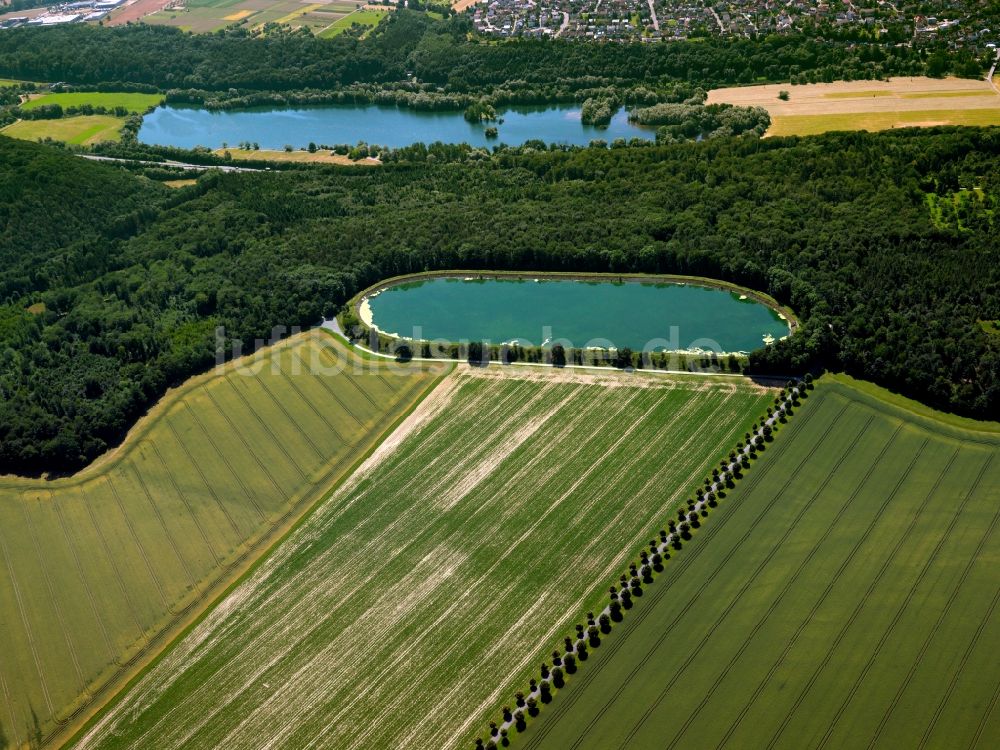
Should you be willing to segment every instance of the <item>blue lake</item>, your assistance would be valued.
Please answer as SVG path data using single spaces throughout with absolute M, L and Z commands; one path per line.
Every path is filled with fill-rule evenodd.
M 652 351 L 697 349 L 724 352 L 750 351 L 789 334 L 789 325 L 769 306 L 727 290 L 675 283 L 601 282 L 563 280 L 538 280 L 433 278 L 392 286 L 363 301 L 362 310 L 380 330 L 403 337 L 428 340 L 509 342 L 516 340 L 529 345 L 544 345 L 557 342 L 569 347 L 623 347 Z
M 395 148 L 422 142 L 467 143 L 476 146 L 519 145 L 534 138 L 549 143 L 584 146 L 596 139 L 611 141 L 617 138 L 655 139 L 655 131 L 629 124 L 625 108 L 619 110 L 608 127 L 603 129 L 582 125 L 579 106 L 531 107 L 509 109 L 498 114 L 504 121 L 484 124 L 468 123 L 460 110 L 432 112 L 378 105 L 332 105 L 277 109 L 261 108 L 215 111 L 194 107 L 159 107 L 145 117 L 137 138 L 144 143 L 187 148 L 198 146 L 220 148 L 225 143 L 232 146 L 244 141 L 257 142 L 262 149 L 302 148 L 313 142 L 326 145 L 355 144 L 359 141 Z M 487 125 L 498 127 L 499 138 L 489 140 L 484 133 Z

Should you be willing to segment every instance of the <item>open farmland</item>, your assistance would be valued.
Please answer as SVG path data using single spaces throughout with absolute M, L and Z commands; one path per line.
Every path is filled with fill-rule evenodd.
M 768 110 L 773 122 L 766 135 L 810 135 L 833 130 L 881 130 L 899 127 L 946 125 L 1000 125 L 1000 93 L 989 81 L 952 78 L 937 79 L 914 77 L 877 81 L 869 80 L 799 85 L 776 84 L 718 89 L 709 92 L 707 103 L 728 103 L 741 106 L 760 106 Z M 787 102 L 778 98 L 781 91 L 787 91 L 789 95 Z
M 153 94 L 122 92 L 65 92 L 61 93 L 48 93 L 32 98 L 20 107 L 25 110 L 32 110 L 44 105 L 58 105 L 64 108 L 88 105 L 95 107 L 103 107 L 109 110 L 121 107 L 132 113 L 143 113 L 150 108 L 159 104 L 163 99 L 163 95 Z
M 1000 743 L 1000 683 L 997 567 L 1000 562 L 1000 425 L 949 419 L 868 386 L 826 376 L 752 472 L 643 599 L 516 746 L 528 748 L 846 748 L 993 748 Z
M 48 138 L 70 144 L 89 145 L 106 141 L 117 141 L 121 138 L 120 131 L 125 119 L 107 115 L 81 115 L 56 119 L 32 120 L 20 120 L 0 129 L 0 133 L 9 137 L 33 141 Z
M 170 25 L 196 32 L 212 32 L 236 23 L 257 27 L 270 23 L 286 24 L 295 27 L 308 27 L 318 35 L 358 9 L 358 3 L 341 0 L 311 3 L 298 0 L 174 0 L 167 7 L 160 11 L 145 17 L 147 23 Z
M 153 667 L 78 741 L 79 748 L 145 747 L 154 737 L 158 748 L 225 747 L 447 748 L 468 747 L 571 627 L 587 610 L 602 607 L 610 581 L 703 476 L 707 464 L 728 452 L 774 395 L 742 379 L 580 373 L 524 367 L 461 368 L 448 377 L 356 473 L 242 584 Z
M 298 336 L 251 359 L 199 377 L 167 396 L 112 455 L 73 477 L 44 482 L 0 477 L 0 613 L 0 733 L 14 748 L 68 731 L 183 626 L 342 477 L 403 414 L 434 380 L 434 374 L 418 365 L 388 367 L 383 363 L 360 362 L 324 333 Z M 335 361 L 349 365 L 335 373 Z

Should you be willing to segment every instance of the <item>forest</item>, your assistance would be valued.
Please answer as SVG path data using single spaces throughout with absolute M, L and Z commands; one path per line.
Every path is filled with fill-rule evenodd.
M 245 100 L 266 93 L 313 91 L 311 97 L 330 96 L 342 88 L 364 84 L 403 86 L 411 92 L 439 95 L 490 94 L 495 102 L 545 100 L 614 85 L 620 94 L 630 89 L 672 91 L 678 83 L 701 88 L 760 81 L 819 81 L 946 73 L 977 76 L 989 66 L 986 59 L 976 60 L 966 51 L 941 56 L 931 40 L 916 46 L 848 43 L 792 34 L 751 39 L 713 38 L 664 44 L 594 44 L 555 40 L 511 40 L 499 43 L 474 36 L 469 18 L 461 14 L 439 21 L 423 13 L 403 10 L 388 15 L 375 32 L 363 39 L 352 33 L 329 39 L 317 39 L 308 30 L 276 31 L 260 37 L 239 26 L 213 34 L 192 34 L 173 28 L 140 24 L 106 28 L 74 23 L 56 28 L 17 28 L 0 34 L 0 77 L 111 87 L 151 86 L 158 89 L 187 91 L 186 97 Z
M 803 323 L 797 336 L 751 355 L 751 372 L 794 374 L 826 368 L 847 371 L 943 409 L 982 418 L 1000 419 L 1000 340 L 990 322 L 1000 320 L 997 206 L 1000 195 L 1000 129 L 928 129 L 881 133 L 840 133 L 804 139 L 720 139 L 632 148 L 547 149 L 540 144 L 494 152 L 438 144 L 398 150 L 382 168 L 326 168 L 253 174 L 207 174 L 196 185 L 174 191 L 114 166 L 92 163 L 52 147 L 0 139 L 0 366 L 0 474 L 74 471 L 114 445 L 166 388 L 210 367 L 216 358 L 216 327 L 224 327 L 227 344 L 267 339 L 275 326 L 313 326 L 361 289 L 391 275 L 446 268 L 675 273 L 717 277 L 766 292 L 793 308 Z M 961 207 L 953 222 L 930 207 L 946 203 Z

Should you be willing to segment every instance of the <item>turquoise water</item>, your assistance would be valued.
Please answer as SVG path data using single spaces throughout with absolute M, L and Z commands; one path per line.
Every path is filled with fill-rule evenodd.
M 499 129 L 498 139 L 486 139 L 485 125 L 466 122 L 462 111 L 432 112 L 378 105 L 331 105 L 297 108 L 212 111 L 193 107 L 160 107 L 144 117 L 138 136 L 139 142 L 185 148 L 234 146 L 243 141 L 257 142 L 264 149 L 282 149 L 287 144 L 299 149 L 312 142 L 329 145 L 355 144 L 359 141 L 395 148 L 422 142 L 468 143 L 475 146 L 518 145 L 537 138 L 547 144 L 587 145 L 594 139 L 638 138 L 653 139 L 656 131 L 638 127 L 628 122 L 626 110 L 619 110 L 606 130 L 581 124 L 579 106 L 518 108 L 499 113 L 505 122 L 487 123 Z
M 494 343 L 517 340 L 527 345 L 543 345 L 557 340 L 565 346 L 626 347 L 650 351 L 700 349 L 721 352 L 748 352 L 762 346 L 766 335 L 779 339 L 789 333 L 788 324 L 767 306 L 724 290 L 679 284 L 588 282 L 564 280 L 470 280 L 437 278 L 391 287 L 368 299 L 374 323 L 380 330 L 405 337 L 453 341 L 487 341 Z

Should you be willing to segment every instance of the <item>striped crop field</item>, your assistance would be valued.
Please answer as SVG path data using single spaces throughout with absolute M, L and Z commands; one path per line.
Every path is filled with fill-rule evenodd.
M 55 744 L 196 615 L 360 460 L 437 379 L 435 373 L 421 366 L 391 366 L 361 361 L 324 333 L 308 333 L 193 380 L 171 393 L 132 431 L 119 449 L 74 477 L 47 481 L 0 477 L 0 748 Z
M 539 750 L 642 748 L 951 748 L 967 750 L 1000 746 L 1000 631 L 998 571 L 1000 555 L 1000 426 L 938 415 L 865 384 L 826 375 L 749 475 L 725 501 L 602 647 L 511 746 Z
M 466 748 L 483 730 L 587 610 L 603 607 L 608 585 L 700 480 L 707 465 L 727 454 L 775 395 L 745 380 L 613 373 L 595 374 L 523 367 L 461 368 L 447 377 L 361 467 L 212 612 L 170 650 L 78 738 L 77 748 L 246 748 Z

